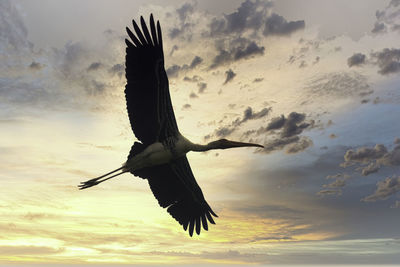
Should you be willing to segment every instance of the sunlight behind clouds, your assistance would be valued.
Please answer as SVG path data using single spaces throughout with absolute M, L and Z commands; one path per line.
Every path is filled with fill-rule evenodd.
M 398 221 L 398 180 L 397 147 L 399 102 L 399 5 L 397 0 L 377 2 L 353 1 L 344 12 L 350 15 L 339 22 L 336 11 L 344 6 L 343 0 L 323 4 L 313 0 L 299 2 L 250 0 L 230 2 L 194 1 L 109 2 L 103 1 L 59 2 L 41 0 L 40 4 L 21 1 L 0 1 L 0 128 L 0 214 L 0 263 L 21 265 L 42 263 L 84 265 L 234 264 L 376 264 L 391 264 L 399 262 Z M 127 174 L 87 190 L 78 191 L 77 184 L 119 167 L 125 162 L 135 138 L 131 129 L 125 107 L 125 26 L 131 26 L 131 20 L 143 15 L 147 20 L 150 13 L 161 22 L 164 41 L 165 68 L 169 75 L 171 97 L 180 132 L 194 143 L 206 143 L 220 138 L 261 143 L 266 149 L 247 148 L 187 154 L 193 172 L 208 202 L 219 217 L 209 230 L 191 238 L 154 198 L 146 180 Z M 375 157 L 372 150 L 377 144 L 387 149 Z M 352 16 L 355 23 L 343 26 Z

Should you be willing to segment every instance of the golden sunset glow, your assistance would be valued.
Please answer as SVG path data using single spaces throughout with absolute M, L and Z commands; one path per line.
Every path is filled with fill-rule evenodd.
M 50 1 L 0 0 L 0 266 L 26 266 L 47 264 L 65 266 L 183 265 L 188 266 L 302 264 L 398 264 L 400 247 L 398 229 L 400 201 L 400 127 L 398 121 L 400 110 L 400 49 L 399 45 L 400 5 L 399 0 L 305 1 L 274 0 L 162 1 Z M 120 167 L 126 160 L 135 138 L 130 126 L 125 104 L 125 28 L 142 15 L 148 20 L 150 12 L 162 25 L 165 63 L 173 107 L 180 132 L 194 143 L 204 144 L 221 138 L 263 144 L 264 148 L 240 148 L 187 153 L 195 177 L 208 203 L 219 216 L 208 230 L 192 237 L 158 204 L 146 180 L 127 173 L 94 187 L 79 191 L 77 184 Z

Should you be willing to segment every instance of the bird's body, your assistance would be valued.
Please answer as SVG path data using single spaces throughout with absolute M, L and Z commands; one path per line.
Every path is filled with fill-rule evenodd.
M 194 228 L 199 235 L 202 226 L 208 231 L 208 222 L 215 224 L 212 216 L 217 217 L 206 201 L 200 188 L 195 179 L 186 156 L 188 151 L 207 151 L 213 149 L 222 149 L 238 147 L 263 147 L 257 144 L 237 142 L 222 139 L 203 145 L 192 143 L 179 133 L 169 93 L 168 77 L 165 71 L 161 29 L 158 20 L 156 27 L 152 14 L 150 20 L 150 32 L 142 16 L 141 21 L 142 31 L 134 20 L 133 24 L 136 35 L 127 28 L 127 32 L 131 40 L 125 39 L 126 45 L 126 75 L 127 83 L 125 89 L 128 115 L 132 129 L 136 137 L 141 142 L 135 142 L 131 149 L 126 162 L 119 168 L 106 174 L 79 184 L 80 189 L 88 188 L 127 172 L 147 180 L 153 193 L 161 207 L 165 208 L 183 227 L 192 236 Z
M 193 148 L 194 144 L 187 139 L 181 135 L 179 135 L 173 146 L 169 147 L 160 142 L 156 142 L 148 146 L 141 152 L 133 157 L 131 157 L 124 163 L 123 170 L 127 171 L 132 170 L 139 170 L 145 168 L 151 167 L 157 165 L 166 164 L 183 156 Z

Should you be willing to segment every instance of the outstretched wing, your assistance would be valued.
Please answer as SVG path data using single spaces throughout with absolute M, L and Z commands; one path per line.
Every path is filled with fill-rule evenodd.
M 178 159 L 170 163 L 151 167 L 133 171 L 131 173 L 137 176 L 147 179 L 151 189 L 160 206 L 167 209 L 171 216 L 177 220 L 183 227 L 186 232 L 187 228 L 191 237 L 195 228 L 197 234 L 200 234 L 201 227 L 208 231 L 208 222 L 215 224 L 212 216 L 218 217 L 213 211 L 206 201 L 201 190 L 196 181 L 191 170 L 188 160 L 186 156 Z M 128 158 L 133 156 L 139 153 L 143 150 L 145 146 L 139 143 L 135 143 Z
M 136 137 L 145 144 L 150 144 L 159 141 L 161 142 L 168 137 L 176 137 L 179 133 L 170 97 L 168 79 L 165 71 L 161 27 L 157 20 L 157 28 L 154 23 L 153 15 L 150 16 L 150 33 L 143 18 L 141 16 L 141 20 L 142 31 L 133 19 L 133 25 L 136 35 L 128 28 L 125 28 L 131 40 L 125 39 L 127 45 L 126 52 L 126 75 L 127 83 L 125 89 L 128 115 L 132 129 Z

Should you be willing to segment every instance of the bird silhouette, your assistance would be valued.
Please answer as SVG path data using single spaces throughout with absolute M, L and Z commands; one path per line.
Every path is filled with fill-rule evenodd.
M 186 155 L 190 151 L 206 151 L 214 149 L 223 149 L 239 147 L 264 147 L 258 144 L 238 142 L 222 139 L 203 145 L 192 143 L 179 132 L 170 98 L 168 78 L 164 66 L 164 60 L 162 34 L 159 21 L 155 24 L 152 13 L 150 19 L 150 32 L 142 16 L 140 19 L 141 29 L 133 19 L 133 26 L 136 36 L 127 26 L 126 30 L 131 40 L 125 39 L 126 46 L 126 83 L 125 92 L 128 115 L 132 129 L 136 137 L 141 142 L 135 142 L 131 148 L 127 161 L 119 168 L 96 178 L 83 182 L 79 185 L 79 189 L 85 189 L 96 185 L 126 172 L 147 180 L 153 193 L 161 207 L 167 208 L 168 213 L 182 225 L 184 230 L 192 236 L 195 228 L 197 234 L 200 234 L 201 228 L 208 230 L 208 222 L 215 224 L 213 217 L 218 217 L 206 201 L 201 190 L 194 177 Z

